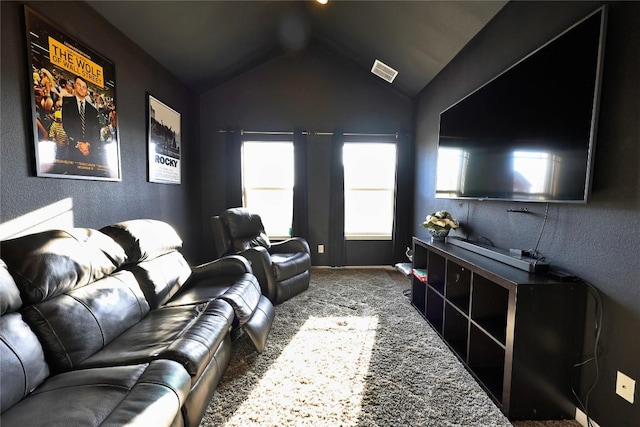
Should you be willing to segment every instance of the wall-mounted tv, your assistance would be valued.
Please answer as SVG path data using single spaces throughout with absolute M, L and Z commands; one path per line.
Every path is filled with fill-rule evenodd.
M 586 203 L 590 191 L 596 134 L 606 17 L 606 7 L 597 10 L 440 114 L 436 198 L 451 198 L 543 202 L 567 202 Z

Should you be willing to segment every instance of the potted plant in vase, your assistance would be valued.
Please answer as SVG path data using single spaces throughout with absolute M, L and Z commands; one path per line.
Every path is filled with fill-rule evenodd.
M 459 222 L 453 218 L 449 212 L 444 210 L 440 210 L 427 216 L 422 225 L 431 235 L 433 240 L 444 240 L 452 228 L 454 229 L 459 227 Z

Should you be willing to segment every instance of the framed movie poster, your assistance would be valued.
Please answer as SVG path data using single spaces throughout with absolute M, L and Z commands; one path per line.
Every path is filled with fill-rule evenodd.
M 115 67 L 113 63 L 82 43 L 70 37 L 60 30 L 63 26 L 51 22 L 25 5 L 25 17 L 30 89 L 37 176 L 81 179 L 121 181 L 120 147 L 118 137 L 116 108 Z
M 180 162 L 181 154 L 181 115 L 177 112 L 152 96 L 148 94 L 148 146 L 149 168 L 149 182 L 172 184 L 181 184 L 181 166 Z

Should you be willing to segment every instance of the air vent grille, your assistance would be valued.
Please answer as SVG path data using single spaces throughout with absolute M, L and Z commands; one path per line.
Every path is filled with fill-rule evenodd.
M 390 83 L 392 83 L 399 72 L 389 66 L 378 60 L 375 60 L 371 72 L 381 78 Z

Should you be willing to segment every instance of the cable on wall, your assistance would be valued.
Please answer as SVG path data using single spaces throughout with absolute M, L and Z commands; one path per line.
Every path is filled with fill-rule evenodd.
M 536 263 L 545 259 L 545 257 L 541 255 L 538 251 L 538 249 L 548 217 L 549 205 L 549 203 L 546 203 L 544 218 L 538 237 L 535 247 L 530 251 L 530 255 L 531 257 L 536 259 Z
M 465 239 L 469 240 L 470 234 L 469 220 L 470 212 L 470 201 L 467 201 L 466 217 L 465 226 Z
M 584 280 L 576 278 L 576 281 L 584 285 L 587 289 L 594 299 L 594 304 L 595 325 L 594 332 L 595 336 L 593 354 L 592 356 L 572 366 L 573 369 L 581 367 L 593 362 L 595 366 L 595 376 L 593 382 L 590 386 L 585 395 L 584 404 L 578 395 L 572 384 L 571 390 L 581 409 L 584 413 L 587 419 L 587 427 L 594 427 L 589 414 L 589 399 L 592 392 L 595 388 L 599 380 L 599 376 L 600 372 L 598 354 L 599 356 L 599 346 L 602 328 L 603 308 L 602 299 L 599 292 L 595 286 Z

